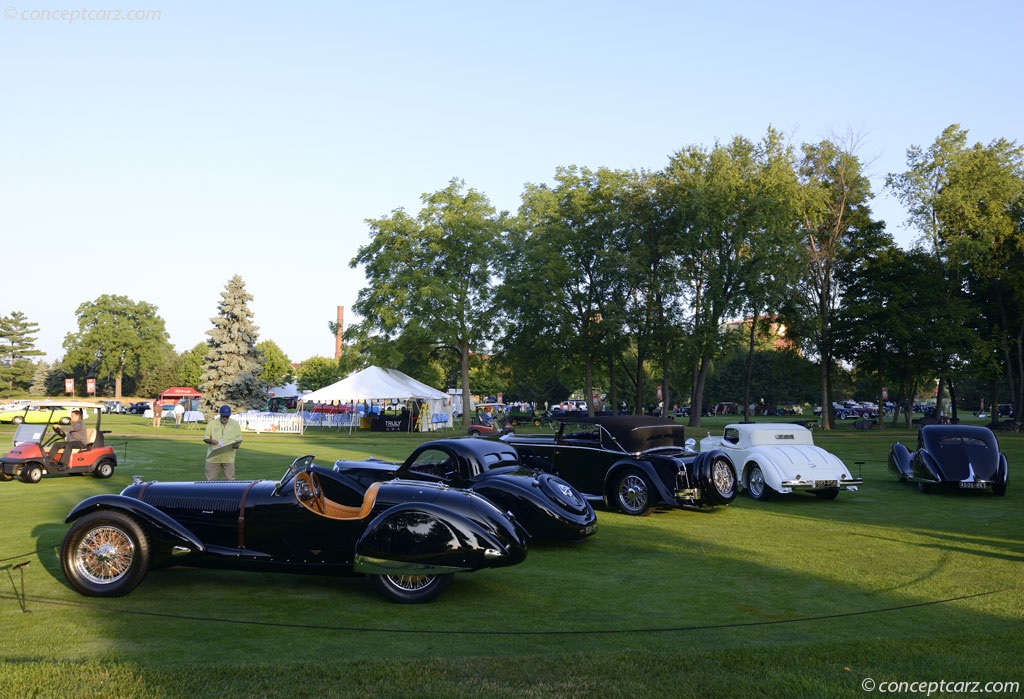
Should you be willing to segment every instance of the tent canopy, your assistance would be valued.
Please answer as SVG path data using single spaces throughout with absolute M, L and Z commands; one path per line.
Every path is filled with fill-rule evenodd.
M 338 401 L 342 403 L 369 400 L 405 400 L 410 398 L 428 400 L 448 400 L 447 394 L 422 383 L 395 369 L 385 369 L 374 366 L 370 366 L 335 383 L 299 397 L 299 402 L 310 403 Z
M 204 394 L 191 387 L 171 387 L 160 394 L 160 399 L 171 398 L 201 398 Z

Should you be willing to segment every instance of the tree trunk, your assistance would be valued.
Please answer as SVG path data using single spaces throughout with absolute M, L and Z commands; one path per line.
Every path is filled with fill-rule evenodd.
M 613 414 L 618 414 L 618 404 L 617 389 L 615 377 L 615 363 L 614 358 L 608 362 L 609 390 L 609 398 Z
M 585 388 L 584 386 L 586 405 L 587 403 L 588 416 L 593 417 L 595 414 L 595 407 L 593 397 L 593 360 L 588 354 L 585 359 Z
M 471 400 L 469 384 L 469 359 L 470 353 L 468 340 L 461 340 L 459 346 L 461 358 L 461 375 L 462 397 L 463 427 L 466 427 L 469 423 L 471 412 Z
M 748 353 L 745 370 L 744 383 L 744 396 L 742 408 L 745 423 L 750 421 L 749 411 L 749 407 L 751 400 L 750 392 L 752 376 L 753 358 L 755 349 L 755 345 L 757 321 L 757 313 L 755 312 L 752 317 L 750 333 L 749 338 Z

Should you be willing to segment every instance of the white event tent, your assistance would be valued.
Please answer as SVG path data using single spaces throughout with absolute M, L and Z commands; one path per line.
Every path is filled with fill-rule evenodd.
M 298 397 L 300 413 L 305 403 L 357 403 L 365 401 L 399 401 L 416 400 L 427 404 L 428 409 L 421 412 L 421 429 L 435 429 L 452 426 L 451 417 L 450 398 L 448 394 L 420 382 L 397 370 L 370 366 L 335 383 Z

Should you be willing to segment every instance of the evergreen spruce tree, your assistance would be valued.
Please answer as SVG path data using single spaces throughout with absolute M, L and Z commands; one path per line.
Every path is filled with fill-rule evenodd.
M 218 315 L 210 320 L 215 327 L 207 331 L 207 349 L 201 380 L 201 389 L 203 393 L 203 410 L 209 414 L 215 413 L 222 404 L 229 404 L 235 412 L 263 406 L 265 400 L 265 389 L 260 380 L 262 372 L 262 359 L 256 347 L 258 340 L 258 327 L 254 325 L 248 303 L 253 297 L 245 291 L 244 281 L 236 274 L 229 281 L 218 305 Z
M 43 396 L 47 395 L 47 381 L 49 374 L 53 371 L 53 367 L 44 360 L 41 360 L 34 365 L 33 378 L 30 386 L 29 391 L 32 396 Z
M 24 313 L 16 311 L 7 316 L 0 316 L 0 379 L 2 392 L 9 395 L 28 390 L 31 384 L 35 366 L 30 357 L 40 357 L 45 353 L 35 348 L 36 335 L 38 331 L 38 324 L 28 320 Z

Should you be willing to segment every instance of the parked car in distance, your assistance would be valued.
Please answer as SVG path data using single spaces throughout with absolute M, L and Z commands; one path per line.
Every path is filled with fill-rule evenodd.
M 1005 496 L 1008 480 L 1008 463 L 1006 457 L 1000 450 L 997 439 L 990 429 L 982 426 L 932 424 L 920 428 L 916 449 L 912 451 L 900 442 L 894 442 L 889 453 L 888 466 L 901 482 L 916 482 L 920 491 L 926 493 L 936 486 L 967 490 L 990 489 L 997 496 Z
M 71 408 L 67 402 L 49 401 L 30 401 L 12 410 L 0 412 L 0 423 L 20 424 L 24 423 L 35 424 L 61 424 L 65 425 L 70 423 Z M 86 403 L 87 407 L 82 407 L 83 413 L 83 419 L 88 419 L 90 409 L 95 409 L 95 405 L 91 403 Z
M 70 526 L 60 549 L 61 567 L 72 588 L 85 596 L 120 597 L 136 588 L 150 569 L 176 565 L 254 571 L 370 576 L 380 591 L 391 601 L 411 603 L 429 602 L 449 586 L 454 573 L 514 565 L 526 559 L 525 531 L 483 496 L 438 484 L 395 480 L 356 490 L 333 470 L 315 465 L 312 455 L 295 459 L 279 481 L 142 482 L 138 477 L 118 494 L 100 494 L 79 502 L 65 519 Z
M 580 540 L 597 532 L 596 516 L 590 503 L 569 484 L 555 476 L 522 466 L 517 452 L 513 447 L 496 440 L 461 438 L 428 441 L 417 447 L 403 463 L 372 459 L 359 461 L 341 460 L 335 462 L 334 470 L 344 477 L 351 477 L 364 489 L 375 482 L 399 479 L 433 482 L 473 491 L 486 497 L 503 511 L 511 512 L 519 523 L 537 540 Z
M 120 414 L 126 412 L 126 406 L 121 401 L 111 400 L 103 402 L 100 406 L 101 412 L 109 414 Z
M 559 476 L 591 501 L 603 503 L 628 515 L 644 515 L 660 504 L 676 507 L 706 509 L 731 503 L 737 491 L 736 475 L 730 463 L 719 453 L 696 453 L 684 436 L 684 428 L 672 419 L 646 416 L 598 416 L 560 420 L 554 436 L 505 434 L 501 440 L 515 447 L 523 464 Z
M 839 458 L 814 444 L 811 430 L 796 424 L 774 423 L 739 423 L 725 426 L 722 437 L 706 436 L 700 443 L 700 451 L 724 454 L 738 475 L 741 486 L 755 500 L 765 500 L 777 494 L 786 494 L 798 491 L 810 492 L 822 499 L 834 499 L 841 490 L 856 491 L 863 480 L 859 477 L 855 477 Z
M 141 415 L 151 408 L 151 404 L 146 401 L 138 401 L 140 402 L 131 403 L 126 411 L 131 414 L 137 414 Z

